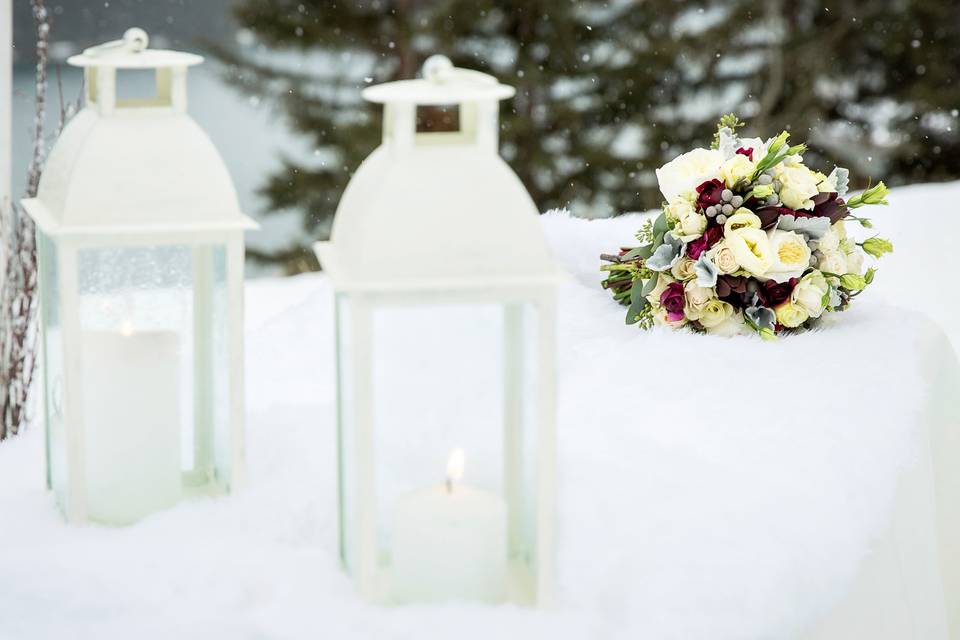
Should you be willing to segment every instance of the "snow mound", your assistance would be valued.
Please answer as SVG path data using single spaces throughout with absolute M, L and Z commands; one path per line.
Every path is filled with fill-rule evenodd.
M 125 529 L 65 526 L 43 486 L 43 441 L 40 427 L 0 447 L 0 638 L 183 638 L 490 638 L 494 637 L 690 639 L 793 638 L 844 594 L 890 513 L 898 469 L 913 457 L 925 390 L 916 341 L 930 330 L 926 319 L 880 302 L 883 295 L 898 291 L 897 277 L 830 322 L 828 330 L 769 344 L 751 338 L 725 339 L 659 330 L 645 332 L 623 325 L 623 309 L 599 289 L 598 254 L 632 241 L 639 217 L 587 222 L 553 212 L 542 221 L 556 254 L 572 277 L 561 289 L 559 316 L 559 602 L 550 610 L 465 605 L 378 608 L 359 601 L 337 562 L 332 297 L 323 275 L 251 282 L 248 287 L 248 487 L 233 497 L 192 500 Z M 929 248 L 907 239 L 877 276 L 881 280 Z M 892 201 L 947 198 L 960 190 L 954 185 L 897 191 Z M 894 216 L 876 217 L 881 234 Z

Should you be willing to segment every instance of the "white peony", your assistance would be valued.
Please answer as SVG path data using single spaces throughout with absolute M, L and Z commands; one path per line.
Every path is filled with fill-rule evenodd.
M 741 267 L 756 276 L 763 276 L 771 266 L 773 259 L 771 254 L 772 250 L 766 232 L 758 228 L 750 227 L 743 227 L 728 231 L 725 240 L 726 244 L 733 253 Z
M 733 187 L 740 179 L 747 180 L 753 174 L 755 167 L 755 163 L 751 161 L 748 157 L 742 154 L 735 154 L 734 156 L 725 161 L 721 169 L 721 178 L 727 187 Z
M 824 297 L 829 291 L 829 286 L 826 279 L 820 271 L 815 270 L 802 278 L 791 294 L 791 302 L 807 313 L 809 317 L 818 318 L 823 312 L 825 308 L 823 301 Z
M 774 230 L 769 233 L 772 255 L 772 262 L 765 276 L 778 282 L 784 282 L 792 278 L 799 278 L 810 265 L 811 251 L 804 236 L 793 231 Z
M 698 148 L 679 156 L 655 171 L 661 191 L 668 202 L 672 201 L 678 196 L 691 193 L 703 182 L 719 177 L 723 159 L 722 154 L 717 150 Z
M 797 163 L 784 163 L 776 168 L 776 178 L 781 182 L 780 198 L 784 205 L 794 210 L 807 209 L 813 209 L 813 203 L 811 198 L 819 193 L 816 175 L 809 168 Z

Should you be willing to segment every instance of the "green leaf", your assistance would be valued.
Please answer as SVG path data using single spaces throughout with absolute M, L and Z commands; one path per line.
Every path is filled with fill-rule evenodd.
M 655 288 L 659 278 L 657 277 L 653 277 L 644 282 L 642 289 L 642 294 L 646 299 L 646 296 L 650 295 Z
M 864 280 L 867 285 L 872 284 L 877 270 L 871 267 L 866 272 L 864 276 Z

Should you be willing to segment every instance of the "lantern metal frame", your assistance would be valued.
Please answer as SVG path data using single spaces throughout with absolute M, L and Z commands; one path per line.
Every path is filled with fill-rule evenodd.
M 544 606 L 552 601 L 555 576 L 556 447 L 556 286 L 561 279 L 539 226 L 538 211 L 521 183 L 498 154 L 498 101 L 513 95 L 514 89 L 489 76 L 444 63 L 437 74 L 431 74 L 427 62 L 424 79 L 394 82 L 365 89 L 366 100 L 384 103 L 383 143 L 359 168 L 338 206 L 330 241 L 315 244 L 315 251 L 332 284 L 335 298 L 338 394 L 338 472 L 341 561 L 365 599 L 390 603 L 391 595 L 381 564 L 377 528 L 374 392 L 374 313 L 397 306 L 498 304 L 503 307 L 503 484 L 507 510 L 508 551 L 512 552 L 521 533 L 520 490 L 523 475 L 522 422 L 521 376 L 525 366 L 535 378 L 535 425 L 534 480 L 535 511 L 531 558 L 519 566 L 511 559 L 508 601 Z M 454 105 L 460 109 L 460 132 L 416 133 L 415 110 L 420 105 Z M 535 312 L 536 356 L 525 365 L 523 315 L 525 308 Z M 430 245 L 448 248 L 447 256 L 456 255 L 460 246 L 464 260 L 444 260 L 444 273 L 438 275 Z M 493 205 L 481 216 L 468 187 L 487 189 L 493 187 L 479 199 Z M 453 233 L 457 227 L 470 229 L 481 248 L 465 245 L 464 234 Z M 421 203 L 386 199 L 382 192 L 426 198 Z M 354 499 L 350 503 L 344 494 L 348 482 Z M 459 197 L 464 206 L 447 207 Z M 389 270 L 378 266 L 377 259 L 391 265 Z M 344 442 L 352 437 L 349 457 Z M 401 225 L 410 221 L 413 232 Z M 525 254 L 525 261 L 510 259 Z M 387 175 L 387 184 L 376 184 Z
M 242 484 L 245 477 L 243 321 L 244 231 L 258 228 L 255 222 L 240 212 L 233 183 L 212 143 L 187 114 L 187 68 L 202 62 L 201 56 L 173 51 L 117 51 L 98 56 L 90 50 L 67 61 L 84 69 L 86 87 L 85 108 L 69 122 L 50 155 L 36 197 L 22 201 L 23 209 L 37 224 L 41 294 L 50 286 L 43 274 L 54 271 L 61 333 L 58 347 L 62 356 L 62 388 L 55 391 L 46 379 L 47 487 L 54 489 L 51 453 L 51 394 L 56 392 L 64 423 L 66 476 L 62 507 L 68 522 L 88 521 L 86 443 L 80 379 L 82 374 L 79 258 L 83 250 L 172 247 L 189 248 L 193 265 L 192 282 L 194 395 L 194 445 L 195 459 L 212 466 L 212 420 L 202 419 L 213 411 L 208 394 L 195 390 L 213 378 L 212 354 L 198 347 L 213 336 L 214 250 L 222 249 L 225 268 L 227 375 L 227 407 L 223 408 L 229 424 L 229 478 L 215 478 L 208 467 L 182 472 L 184 496 L 225 492 Z M 118 69 L 150 70 L 156 72 L 157 94 L 153 99 L 118 100 L 116 92 Z M 50 357 L 44 336 L 44 360 Z M 48 242 L 57 250 L 52 256 Z

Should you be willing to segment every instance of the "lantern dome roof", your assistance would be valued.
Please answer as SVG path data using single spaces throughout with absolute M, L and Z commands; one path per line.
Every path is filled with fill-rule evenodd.
M 502 285 L 535 285 L 555 282 L 559 273 L 542 231 L 537 208 L 521 182 L 506 163 L 496 155 L 479 155 L 468 148 L 425 147 L 412 150 L 398 163 L 389 148 L 381 146 L 365 160 L 344 192 L 334 220 L 330 242 L 317 243 L 316 249 L 322 265 L 338 290 L 456 289 Z
M 179 52 L 115 50 L 92 56 L 93 49 L 70 59 L 71 64 L 87 67 L 88 103 L 65 127 L 48 156 L 35 198 L 23 201 L 24 207 L 44 232 L 50 235 L 92 234 L 126 234 L 255 228 L 256 224 L 241 213 L 234 184 L 219 154 L 207 135 L 186 113 L 186 68 L 203 60 L 198 56 Z M 157 69 L 157 98 L 118 100 L 115 92 L 116 68 Z
M 424 63 L 423 79 L 399 81 L 368 88 L 362 93 L 368 100 L 387 103 L 383 143 L 360 165 L 340 199 L 329 242 L 316 243 L 316 253 L 336 289 L 344 291 L 452 290 L 551 285 L 560 276 L 539 223 L 539 211 L 517 175 L 497 153 L 497 101 L 514 95 L 513 87 L 503 85 L 487 74 L 453 67 L 447 57 L 433 56 Z M 415 105 L 458 105 L 460 110 L 459 132 L 417 133 L 413 110 Z

